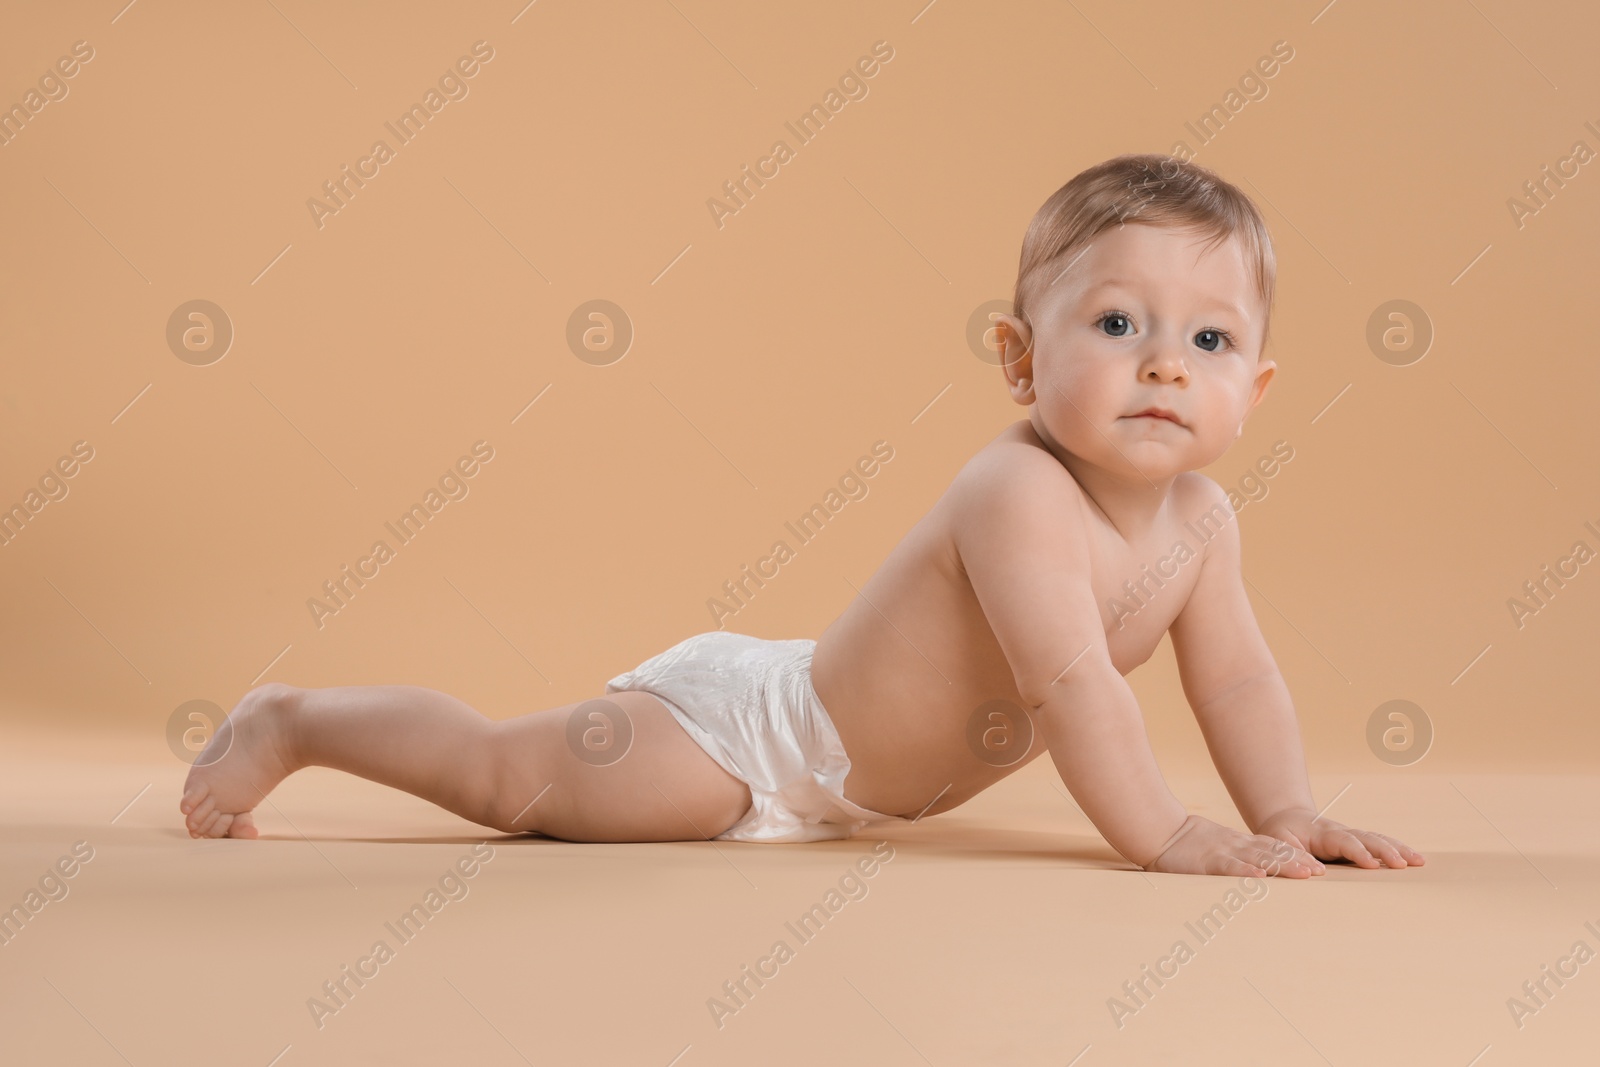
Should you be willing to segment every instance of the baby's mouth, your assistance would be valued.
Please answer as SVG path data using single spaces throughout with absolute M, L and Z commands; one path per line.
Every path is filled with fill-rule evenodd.
M 1166 421 L 1181 426 L 1183 425 L 1174 412 L 1153 408 L 1125 417 L 1130 419 L 1141 420 Z

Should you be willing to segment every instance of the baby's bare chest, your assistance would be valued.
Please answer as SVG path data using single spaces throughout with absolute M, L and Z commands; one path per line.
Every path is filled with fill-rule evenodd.
M 884 812 L 916 811 L 938 789 L 949 787 L 935 812 L 958 803 L 1037 756 L 1042 747 L 1015 765 L 997 768 L 973 760 L 968 734 L 974 715 L 998 701 L 1021 707 L 1014 676 L 954 548 L 949 529 L 936 511 L 898 546 L 841 615 L 819 638 L 812 666 L 812 681 L 854 763 L 851 799 Z M 1135 544 L 1097 532 L 1090 538 L 1092 587 L 1104 626 L 1107 651 L 1115 668 L 1124 675 L 1148 660 L 1190 596 L 1199 572 L 1204 543 L 1178 523 L 1159 528 Z
M 972 708 L 974 700 L 1014 695 L 1014 676 L 956 551 L 950 525 L 937 510 L 907 536 L 834 624 L 821 637 L 813 666 L 820 689 L 831 688 L 840 702 L 846 690 L 874 707 L 903 706 L 920 716 Z M 1111 528 L 1089 530 L 1090 580 L 1112 664 L 1124 675 L 1148 660 L 1189 599 L 1200 573 L 1205 543 L 1182 517 L 1156 526 L 1136 542 L 1127 542 Z M 1062 537 L 1062 552 L 1076 539 Z
M 1205 539 L 1186 523 L 1176 522 L 1165 525 L 1133 545 L 1099 531 L 1091 538 L 1092 563 L 1091 582 L 1114 665 L 1123 675 L 1147 661 L 1188 601 L 1197 581 L 1205 551 Z

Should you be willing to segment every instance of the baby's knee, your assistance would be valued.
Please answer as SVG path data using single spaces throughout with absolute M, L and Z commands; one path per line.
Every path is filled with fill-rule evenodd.
M 496 722 L 491 726 L 485 739 L 488 772 L 483 779 L 487 794 L 484 798 L 485 824 L 503 833 L 540 832 L 538 816 L 550 800 L 549 791 L 553 783 L 542 753 L 530 753 L 525 746 L 515 744 L 502 723 Z

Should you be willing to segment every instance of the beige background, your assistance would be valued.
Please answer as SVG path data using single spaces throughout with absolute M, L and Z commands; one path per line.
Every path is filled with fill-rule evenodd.
M 1067 1063 L 1088 1042 L 1101 1062 L 1151 1062 L 1194 1044 L 1190 1018 L 1219 1018 L 1274 1062 L 1319 1062 L 1284 1023 L 1292 1018 L 1333 1062 L 1369 1061 L 1372 1019 L 1389 1028 L 1385 1056 L 1464 1064 L 1493 1041 L 1495 1062 L 1531 1062 L 1580 1040 L 1595 989 L 1570 991 L 1517 1032 L 1502 1001 L 1580 936 L 1594 882 L 1592 778 L 1598 743 L 1595 563 L 1518 630 L 1505 602 L 1600 523 L 1592 301 L 1599 206 L 1590 164 L 1519 228 L 1507 203 L 1581 141 L 1600 150 L 1595 11 L 1580 3 L 931 4 L 509 3 L 451 6 L 109 3 L 16 7 L 0 36 L 0 102 L 18 101 L 80 39 L 96 54 L 0 154 L 7 232 L 0 268 L 0 506 L 11 506 L 79 439 L 96 455 L 0 554 L 7 904 L 75 838 L 104 842 L 78 893 L 4 954 L 4 1024 L 79 1062 L 119 1062 L 82 1022 L 91 1018 L 138 1062 L 266 1062 L 287 1042 L 303 1063 L 375 1050 L 520 1062 L 439 983 L 513 944 L 518 982 L 479 1004 L 534 1061 L 655 1062 L 739 1062 L 780 1041 L 801 1061 L 919 1062 L 883 1021 L 899 1021 L 933 1062 Z M 428 684 L 500 717 L 600 694 L 605 679 L 712 623 L 706 604 L 881 438 L 895 459 L 728 627 L 766 637 L 816 636 L 981 445 L 1022 414 L 965 340 L 974 308 L 1010 295 L 1023 228 L 1043 199 L 1082 168 L 1125 151 L 1168 151 L 1281 40 L 1295 54 L 1195 157 L 1258 199 L 1280 259 L 1272 393 L 1211 477 L 1233 486 L 1281 439 L 1295 454 L 1240 515 L 1256 613 L 1297 701 L 1319 801 L 1356 782 L 1335 815 L 1404 835 L 1434 861 L 1428 869 L 1284 889 L 1305 903 L 1238 938 L 1274 1016 L 1216 951 L 1138 1040 L 1111 1031 L 1101 1001 L 1226 887 L 1184 879 L 1166 912 L 1077 814 L 1067 855 L 1089 881 L 1056 882 L 1063 806 L 1042 762 L 962 810 L 899 833 L 901 887 L 842 945 L 873 1016 L 820 960 L 731 1044 L 708 1037 L 700 1003 L 877 838 L 800 850 L 524 845 L 448 952 L 391 984 L 333 1043 L 307 1036 L 301 1000 L 482 832 L 390 792 L 309 772 L 284 785 L 277 842 L 189 843 L 174 810 L 184 768 L 166 748 L 168 717 L 188 699 L 231 705 L 255 682 Z M 428 528 L 320 630 L 305 604 L 480 438 L 496 455 Z M 1164 648 L 1132 678 L 1162 762 L 1195 810 L 1232 820 Z M 305 205 L 480 39 L 495 58 L 320 230 Z M 1420 704 L 1437 732 L 1425 761 L 1393 768 L 1367 749 L 1366 718 L 1385 700 Z M 567 348 L 568 317 L 597 297 L 622 306 L 637 334 L 620 362 L 594 367 Z M 193 367 L 167 347 L 168 317 L 193 298 L 220 304 L 236 331 L 224 359 Z M 1397 298 L 1420 305 L 1436 336 L 1419 363 L 1389 366 L 1367 344 L 1368 317 Z M 810 145 L 785 130 L 881 39 L 895 54 Z M 796 156 L 719 230 L 705 203 L 782 137 Z M 386 862 L 393 892 L 357 906 L 334 900 Z M 729 854 L 786 893 L 750 906 Z M 663 903 L 592 941 L 579 932 L 638 909 L 641 888 Z M 620 1017 L 583 991 L 605 987 L 649 1013 Z M 403 1028 L 446 1007 L 436 1048 Z M 151 967 L 142 993 L 99 966 Z M 1012 923 L 961 915 L 987 893 Z M 894 959 L 913 984 L 860 974 Z
M 816 636 L 978 447 L 1021 414 L 963 339 L 974 308 L 1010 294 L 1023 227 L 1045 197 L 1081 168 L 1123 151 L 1167 151 L 1281 39 L 1295 54 L 1195 157 L 1258 197 L 1281 259 L 1272 393 L 1211 477 L 1231 486 L 1281 439 L 1296 455 L 1240 515 L 1259 619 L 1297 698 L 1314 761 L 1367 762 L 1364 721 L 1386 699 L 1414 700 L 1436 723 L 1435 761 L 1454 767 L 1589 765 L 1600 729 L 1582 698 L 1595 690 L 1595 613 L 1588 568 L 1519 631 L 1505 602 L 1600 520 L 1591 414 L 1597 377 L 1586 313 L 1597 211 L 1584 170 L 1518 230 L 1506 202 L 1589 133 L 1585 9 L 1553 4 L 1524 39 L 1502 37 L 1521 9 L 1331 7 L 1232 4 L 1214 11 L 1008 6 L 987 14 L 947 2 L 923 12 L 842 4 L 749 14 L 734 6 L 538 4 L 457 12 L 156 4 L 30 12 L 0 44 L 1 90 L 17 98 L 77 40 L 96 55 L 0 155 L 11 224 L 0 308 L 8 344 L 0 497 L 9 507 L 80 438 L 97 456 L 0 556 L 8 714 L 159 735 L 173 708 L 198 697 L 230 707 L 257 677 L 307 685 L 406 681 L 449 690 L 498 718 L 599 693 L 605 678 L 712 622 L 706 603 L 880 438 L 897 458 L 729 627 L 763 636 Z M 470 490 L 320 631 L 305 604 L 479 438 L 497 450 Z M 320 231 L 306 205 L 480 39 L 496 57 Z M 1397 297 L 1424 307 L 1437 333 L 1426 358 L 1406 368 L 1381 363 L 1364 341 L 1372 310 Z M 564 342 L 568 316 L 594 297 L 620 304 L 637 330 L 630 352 L 605 368 L 578 361 Z M 235 323 L 233 348 L 211 367 L 181 363 L 164 342 L 173 309 L 197 297 L 217 302 Z M 1165 646 L 1136 682 L 1166 752 L 1202 756 Z M 880 39 L 896 53 L 814 141 L 801 147 L 785 129 Z M 796 156 L 719 231 L 705 202 L 784 137 Z

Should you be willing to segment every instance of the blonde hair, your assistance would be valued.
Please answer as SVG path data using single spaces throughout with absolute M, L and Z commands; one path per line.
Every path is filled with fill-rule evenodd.
M 1270 329 L 1276 270 L 1274 250 L 1264 218 L 1246 193 L 1203 166 L 1161 154 L 1123 154 L 1084 170 L 1052 194 L 1032 217 L 1023 240 L 1014 297 L 1014 314 L 1033 328 L 1026 309 L 1042 295 L 1042 290 L 1099 235 L 1114 225 L 1131 222 L 1189 230 L 1209 239 L 1206 251 L 1235 235 L 1241 238 L 1247 263 L 1254 265 L 1256 287 L 1265 311 L 1262 340 L 1264 353 Z

